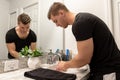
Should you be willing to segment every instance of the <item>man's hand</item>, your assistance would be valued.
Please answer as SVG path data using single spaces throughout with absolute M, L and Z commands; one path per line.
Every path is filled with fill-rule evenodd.
M 68 62 L 62 61 L 61 61 L 57 64 L 56 69 L 56 70 L 61 71 L 66 71 L 68 69 L 68 65 L 65 64 Z

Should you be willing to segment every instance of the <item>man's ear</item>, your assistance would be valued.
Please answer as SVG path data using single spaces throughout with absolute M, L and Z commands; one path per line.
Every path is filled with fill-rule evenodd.
M 65 15 L 65 12 L 63 10 L 59 10 L 59 14 L 63 16 Z

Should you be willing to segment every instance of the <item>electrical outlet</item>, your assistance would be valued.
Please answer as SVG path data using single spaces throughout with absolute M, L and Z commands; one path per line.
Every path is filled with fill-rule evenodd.
M 19 61 L 14 59 L 10 60 L 6 60 L 4 64 L 4 71 L 9 71 L 14 70 L 19 68 Z

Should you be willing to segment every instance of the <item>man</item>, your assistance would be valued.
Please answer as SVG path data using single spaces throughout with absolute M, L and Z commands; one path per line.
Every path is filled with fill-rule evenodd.
M 17 27 L 10 29 L 6 34 L 6 43 L 8 50 L 9 54 L 8 52 L 8 58 L 10 59 L 15 58 L 19 58 L 19 54 L 20 50 L 26 46 L 30 47 L 33 51 L 36 47 L 36 34 L 30 29 L 30 25 L 31 19 L 27 14 L 23 13 L 19 15 L 18 18 L 18 23 Z
M 77 45 L 78 53 L 72 60 L 68 61 L 61 61 L 57 66 L 57 70 L 64 71 L 68 69 L 69 68 L 78 68 L 88 64 L 90 65 L 90 76 L 88 80 L 120 80 L 120 52 L 114 40 L 112 35 L 107 26 L 101 19 L 94 15 L 89 13 L 79 13 L 76 15 L 71 12 L 67 9 L 65 5 L 59 2 L 55 2 L 50 8 L 48 14 L 48 19 L 52 20 L 57 26 L 60 26 L 64 28 L 67 28 L 68 25 L 72 25 L 72 31 L 76 39 Z

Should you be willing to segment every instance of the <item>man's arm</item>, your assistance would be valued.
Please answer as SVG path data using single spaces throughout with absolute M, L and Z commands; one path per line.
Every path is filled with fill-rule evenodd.
M 36 48 L 36 42 L 32 42 L 30 46 L 31 50 L 35 50 Z
M 83 41 L 79 41 L 77 42 L 78 54 L 70 61 L 68 61 L 68 63 L 70 66 L 71 67 L 80 67 L 90 63 L 93 53 L 93 40 L 91 37 L 90 39 Z
M 78 68 L 90 63 L 93 53 L 93 47 L 94 49 L 93 43 L 93 39 L 92 38 L 82 41 L 77 41 L 77 44 L 78 54 L 76 54 L 76 55 L 72 60 L 64 62 L 65 61 L 60 62 L 57 67 L 58 70 L 66 70 L 68 68 Z
M 13 57 L 18 58 L 19 58 L 19 55 L 17 51 L 15 50 L 16 48 L 14 43 L 8 43 L 6 44 L 9 52 Z

